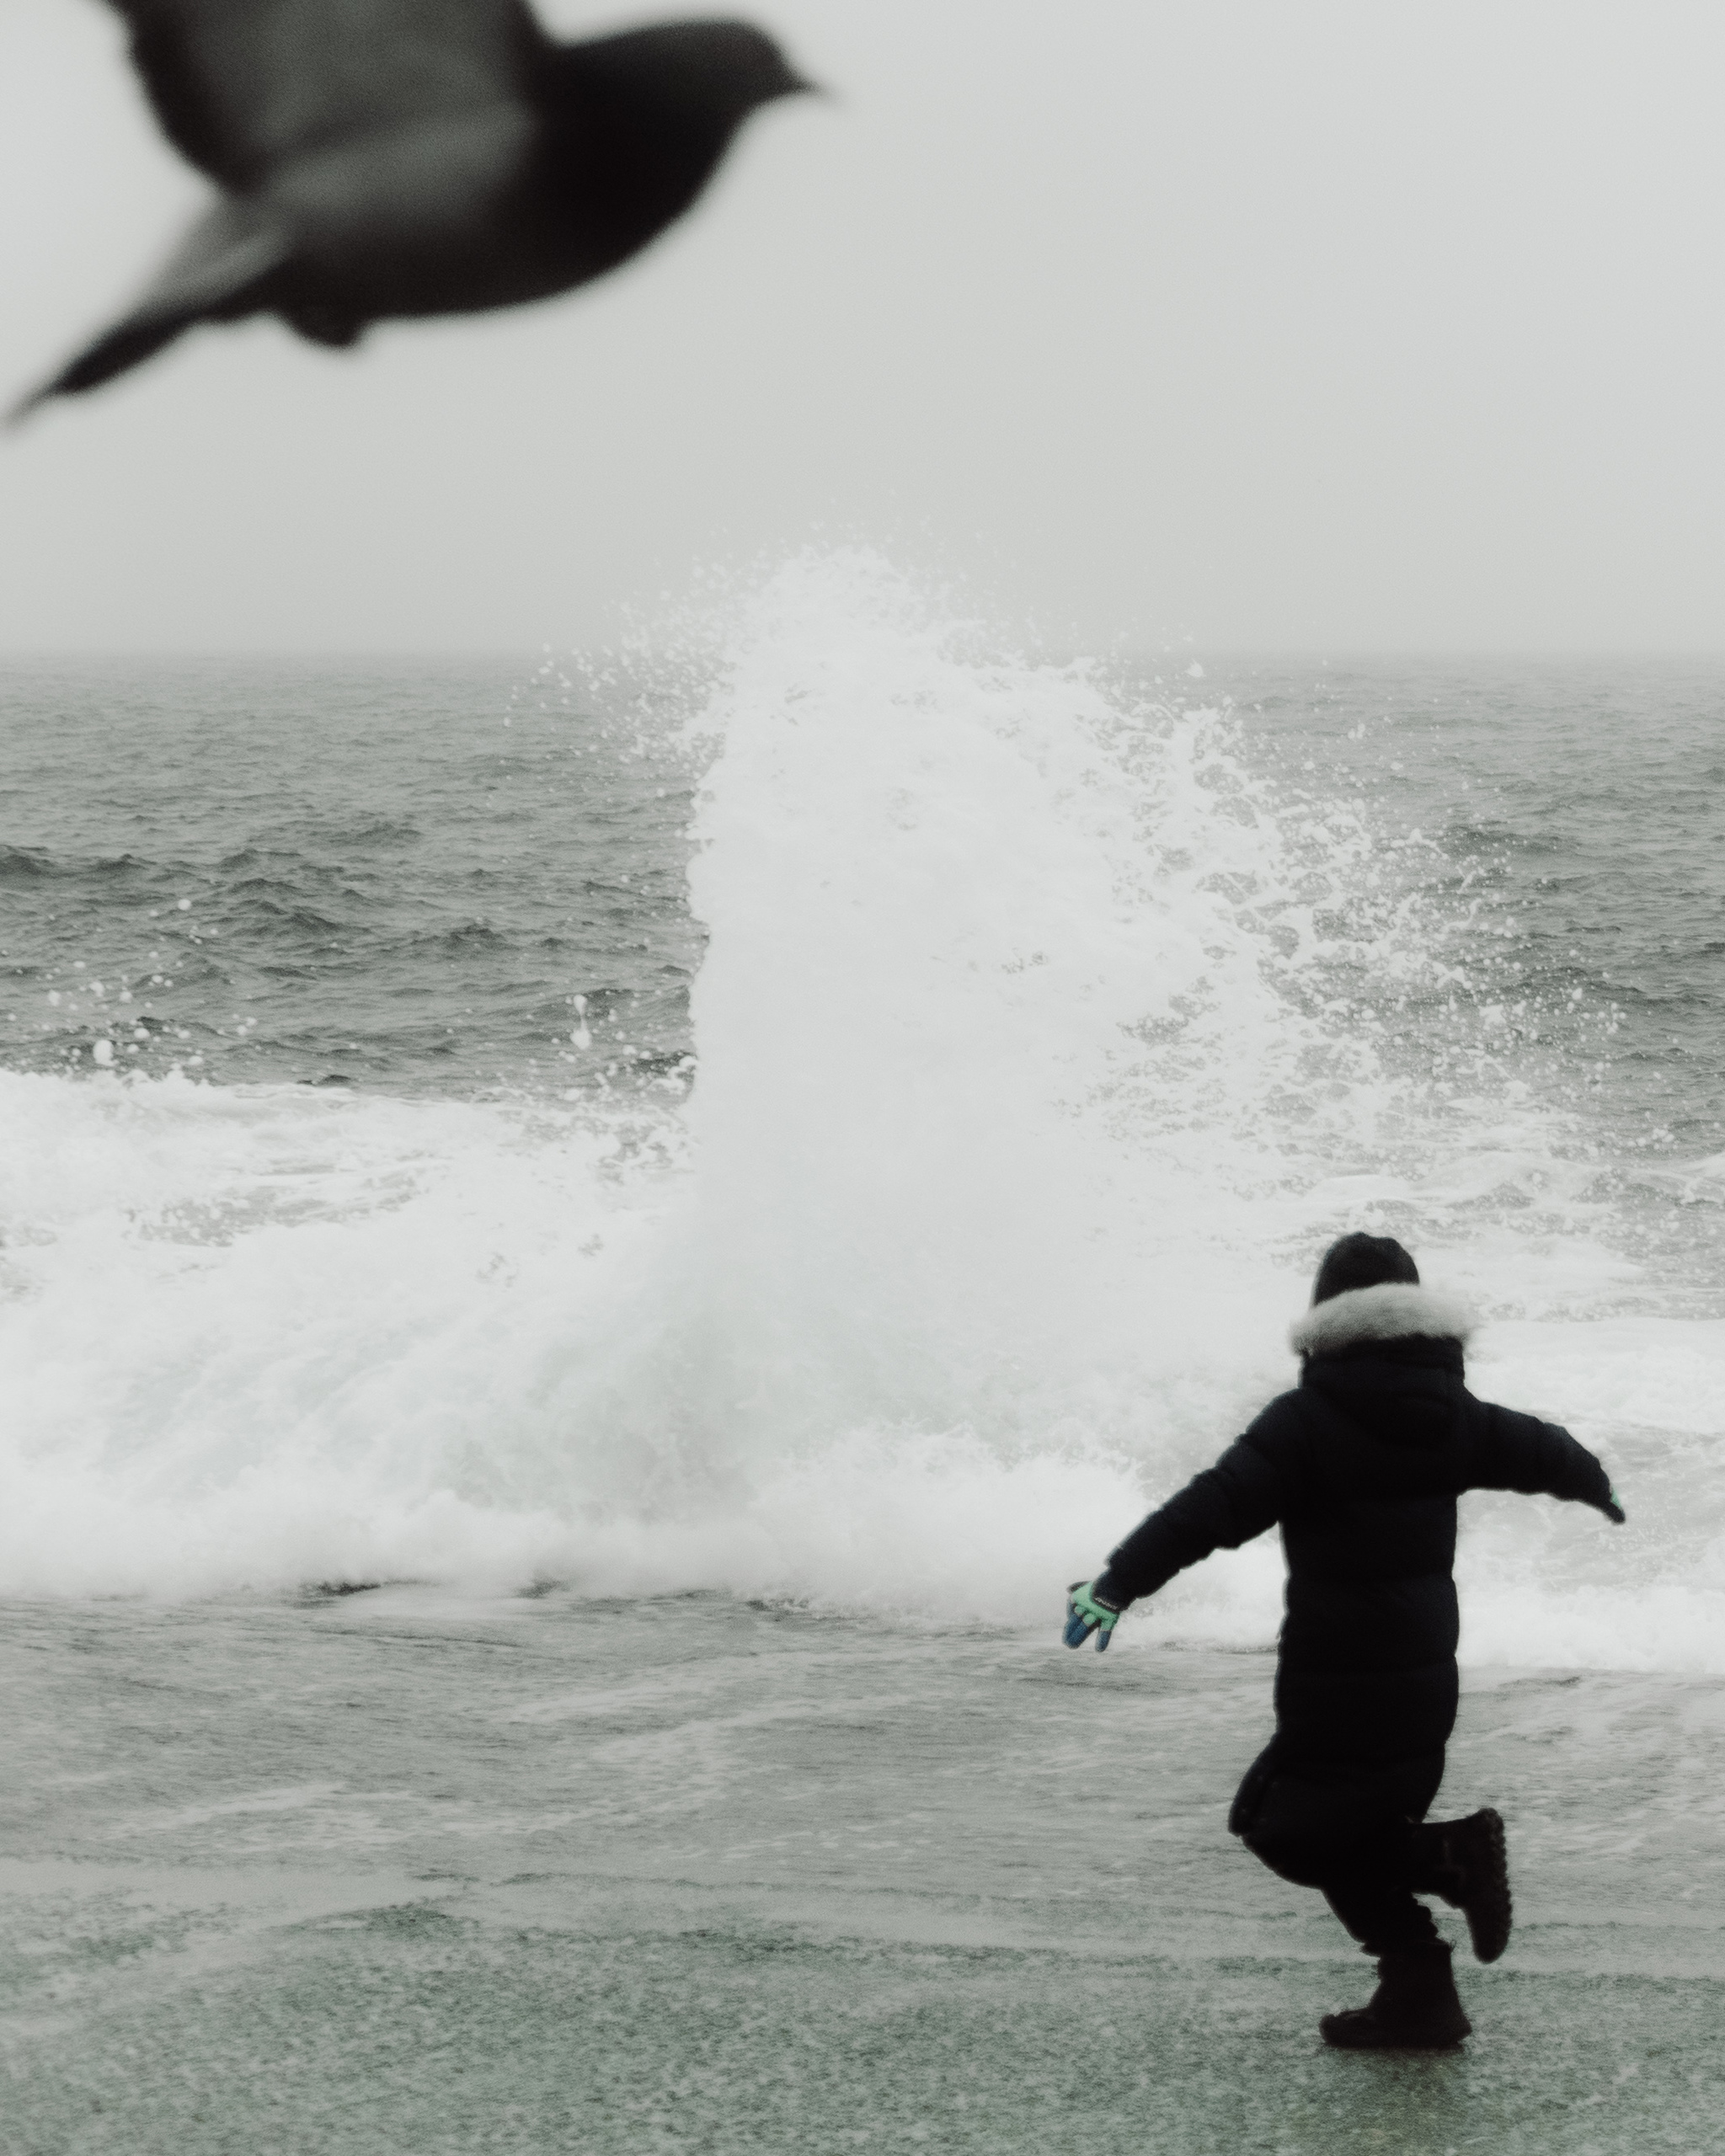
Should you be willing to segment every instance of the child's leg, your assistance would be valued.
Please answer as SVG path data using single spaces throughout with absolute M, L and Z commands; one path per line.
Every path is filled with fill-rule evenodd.
M 1471 2025 L 1454 1987 L 1450 1952 L 1415 1890 L 1431 1891 L 1432 1850 L 1421 1822 L 1440 1783 L 1444 1763 L 1441 1752 L 1339 1781 L 1318 1781 L 1282 1773 L 1274 1748 L 1248 1774 L 1229 1822 L 1262 1860 L 1284 1878 L 1321 1889 L 1342 1924 L 1378 1962 L 1379 1987 L 1366 2007 L 1324 2016 L 1318 2025 L 1326 2042 L 1342 2048 L 1451 2048 L 1471 2033 Z
M 1281 1876 L 1319 1888 L 1345 1928 L 1377 1961 L 1380 1984 L 1367 2006 L 1322 2017 L 1319 2030 L 1327 2042 L 1343 2048 L 1451 2048 L 1471 2032 L 1471 2025 L 1455 1989 L 1449 1949 L 1414 1891 L 1430 1865 L 1417 1824 L 1434 1796 L 1444 1768 L 1441 1753 L 1343 1782 L 1318 1782 L 1278 1773 L 1273 1754 L 1249 1774 L 1231 1822 L 1257 1854 Z
M 1352 1859 L 1340 1858 L 1312 1882 L 1319 1886 L 1338 1920 L 1368 1954 L 1379 1960 L 1387 1955 L 1419 1952 L 1439 1945 L 1440 1936 L 1429 1908 L 1415 1896 L 1409 1881 L 1405 1829 L 1398 1848 L 1386 1847 L 1375 1860 L 1364 1853 Z
M 1439 1939 L 1429 1913 L 1414 1897 L 1429 1865 L 1416 1823 L 1429 1808 L 1441 1780 L 1444 1761 L 1440 1753 L 1345 1780 L 1321 1782 L 1279 1773 L 1274 1747 L 1249 1770 L 1230 1819 L 1231 1827 L 1279 1876 L 1322 1890 L 1344 1927 L 1374 1956 L 1431 1948 Z

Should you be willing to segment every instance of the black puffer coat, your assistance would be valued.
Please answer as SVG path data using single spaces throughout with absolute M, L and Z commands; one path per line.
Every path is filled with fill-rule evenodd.
M 1466 1311 L 1423 1287 L 1392 1283 L 1348 1292 L 1314 1307 L 1290 1337 L 1306 1359 L 1299 1389 L 1275 1399 L 1217 1463 L 1151 1514 L 1113 1553 L 1094 1589 L 1118 1604 L 1146 1595 L 1219 1547 L 1237 1547 L 1279 1523 L 1289 1568 L 1276 1690 L 1279 1769 L 1316 1780 L 1348 1778 L 1443 1748 L 1454 1726 L 1457 1700 L 1458 1604 L 1452 1576 L 1458 1493 L 1471 1488 L 1504 1489 L 1611 1506 L 1610 1484 L 1599 1462 L 1562 1428 L 1473 1399 L 1462 1380 Z

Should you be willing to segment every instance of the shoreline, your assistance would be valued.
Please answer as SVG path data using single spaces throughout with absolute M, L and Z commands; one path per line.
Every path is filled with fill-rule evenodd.
M 1321 1903 L 1258 1866 L 1226 1833 L 1227 1801 L 1268 1724 L 1268 1655 L 1163 1648 L 1099 1657 L 1001 1635 L 900 1629 L 698 1595 L 629 1605 L 547 1597 L 478 1605 L 400 1588 L 315 1604 L 12 1608 L 3 1651 L 14 1707 L 0 1851 L 0 1910 L 12 1951 L 0 2036 L 11 2092 L 0 2150 L 804 2150 L 868 2146 L 1037 2152 L 1097 2138 L 1170 2151 L 1528 2150 L 1706 2148 L 1717 2127 L 1717 1988 L 1725 1979 L 1725 1680 L 1559 1671 L 1471 1673 L 1440 1808 L 1495 1801 L 1508 1818 L 1518 1928 L 1502 1964 L 1456 1968 L 1477 2034 L 1461 2054 L 1365 2060 L 1325 2052 L 1316 2015 L 1366 1996 L 1372 1974 Z

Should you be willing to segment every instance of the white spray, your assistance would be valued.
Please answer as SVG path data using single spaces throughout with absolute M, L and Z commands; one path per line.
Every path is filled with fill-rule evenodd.
M 1704 1468 L 1721 1432 L 1718 1329 L 1599 1315 L 1621 1273 L 1581 1230 L 1559 1244 L 1478 1201 L 1484 1177 L 1562 1182 L 1550 1138 L 1527 1103 L 1430 1102 L 1387 1074 L 1359 992 L 1342 1001 L 1337 969 L 1395 984 L 1437 963 L 1421 918 L 1384 897 L 1370 833 L 1336 803 L 1278 799 L 1255 776 L 1226 714 L 1123 702 L 1094 670 L 987 657 L 874 557 L 793 562 L 741 610 L 698 727 L 718 744 L 699 811 L 692 898 L 712 937 L 694 1007 L 699 1072 L 691 1102 L 648 1134 L 577 1113 L 131 1081 L 0 1077 L 1 1379 L 10 1501 L 0 1531 L 0 1581 L 10 1593 L 190 1592 L 421 1576 L 496 1586 L 556 1576 L 600 1593 L 708 1586 L 955 1618 L 1045 1622 L 1060 1589 L 1293 1377 L 1283 1337 L 1324 1239 L 1348 1225 L 1396 1225 L 1438 1276 L 1515 1321 L 1484 1334 L 1477 1383 L 1557 1416 L 1642 1468 L 1658 1550 L 1519 1502 L 1479 1500 L 1464 1575 L 1475 1656 L 1725 1667 L 1718 1519 Z M 1279 1565 L 1269 1544 L 1216 1561 L 1171 1591 L 1140 1635 L 1267 1641 L 1275 1623 Z

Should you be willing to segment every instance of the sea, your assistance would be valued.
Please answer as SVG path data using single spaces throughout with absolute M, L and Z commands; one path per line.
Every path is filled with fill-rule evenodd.
M 7 659 L 0 671 L 0 1628 L 13 1721 L 0 1860 L 12 1973 L 0 1989 L 1 2150 L 1052 2150 L 1104 2137 L 1168 2151 L 1717 2149 L 1725 1952 L 1725 660 L 1051 653 L 868 549 L 831 549 L 712 590 L 606 650 L 483 659 Z M 1628 1520 L 1509 1494 L 1462 1502 L 1463 1707 L 1451 1780 L 1509 1818 L 1520 1925 L 1506 1963 L 1463 1983 L 1479 2034 L 1455 2060 L 1327 2055 L 1312 2024 L 1370 1979 L 1320 1904 L 1257 1869 L 1225 1833 L 1231 1784 L 1263 1739 L 1282 1572 L 1273 1540 L 1215 1557 L 1129 1615 L 1107 1657 L 1060 1649 L 1062 1592 L 1295 1379 L 1286 1337 L 1327 1242 L 1353 1228 L 1395 1235 L 1474 1310 L 1473 1389 L 1567 1425 L 1607 1463 Z

